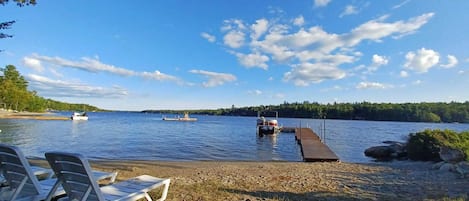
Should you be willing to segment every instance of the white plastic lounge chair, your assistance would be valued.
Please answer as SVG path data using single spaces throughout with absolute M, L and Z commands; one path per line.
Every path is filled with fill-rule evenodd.
M 100 188 L 91 172 L 91 168 L 89 163 L 82 155 L 78 154 L 58 152 L 50 152 L 45 154 L 46 158 L 58 179 L 58 180 L 54 188 L 61 184 L 68 196 L 63 200 L 85 200 L 108 201 L 135 200 L 145 198 L 150 201 L 152 200 L 148 193 L 148 192 L 161 186 L 163 186 L 163 192 L 159 201 L 165 200 L 169 189 L 170 179 L 166 179 L 158 178 L 147 175 L 143 175 L 124 181 L 101 187 Z M 50 196 L 48 196 L 47 201 L 50 201 Z
M 51 179 L 53 172 L 51 169 L 44 168 L 36 166 L 31 166 L 21 151 L 18 147 L 8 145 L 0 143 L 0 172 L 5 180 L 7 186 L 3 186 L 0 190 L 0 200 L 25 200 L 29 201 L 34 200 L 44 200 L 56 182 L 55 178 Z M 93 171 L 94 178 L 98 181 L 101 180 L 108 179 L 110 183 L 114 182 L 118 172 L 109 172 Z M 59 188 L 51 195 L 56 196 L 64 194 L 66 193 L 63 189 Z M 37 176 L 44 174 L 49 174 L 46 179 L 38 181 Z
M 8 185 L 9 186 L 2 187 L 0 191 L 0 199 L 13 201 L 14 200 L 26 200 L 30 201 L 43 199 L 46 197 L 53 185 L 47 184 L 47 179 L 45 183 L 40 182 L 34 174 L 27 160 L 24 156 L 20 149 L 16 147 L 2 144 L 0 144 L 0 168 L 3 175 Z

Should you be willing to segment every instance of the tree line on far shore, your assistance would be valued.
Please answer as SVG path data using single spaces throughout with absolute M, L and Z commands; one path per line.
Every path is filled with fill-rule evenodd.
M 279 105 L 266 105 L 236 108 L 234 105 L 230 108 L 211 110 L 185 110 L 193 114 L 223 115 L 230 116 L 257 116 L 257 111 L 265 111 L 264 116 L 274 116 L 273 110 L 277 112 L 279 117 L 296 118 L 311 118 L 320 119 L 324 118 L 331 119 L 360 120 L 387 121 L 424 122 L 469 123 L 469 101 L 461 103 L 457 102 L 443 103 L 445 102 L 427 103 L 372 103 L 368 102 L 350 103 L 343 103 L 323 104 L 305 101 L 301 103 L 297 102 L 291 103 L 285 102 Z M 146 110 L 142 112 L 175 113 L 180 113 L 184 111 L 165 110 Z
M 48 110 L 71 111 L 99 111 L 100 109 L 96 107 L 90 105 L 84 104 L 73 104 L 57 101 L 50 99 L 46 99 L 37 95 L 36 91 L 27 91 L 28 83 L 22 75 L 17 71 L 15 66 L 11 65 L 8 65 L 4 68 L 0 68 L 0 71 L 4 74 L 0 75 L 0 108 L 8 110 L 20 111 L 39 112 L 44 112 Z

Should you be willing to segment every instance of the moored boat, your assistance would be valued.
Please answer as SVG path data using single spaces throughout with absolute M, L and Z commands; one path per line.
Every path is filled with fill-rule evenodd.
M 197 118 L 193 118 L 189 117 L 189 114 L 188 113 L 184 113 L 184 117 L 179 117 L 173 118 L 163 117 L 163 119 L 161 120 L 168 121 L 197 121 Z
M 258 135 L 262 136 L 265 135 L 274 135 L 280 132 L 281 128 L 279 127 L 277 119 L 278 119 L 278 112 L 274 112 L 276 113 L 276 115 L 275 119 L 267 119 L 263 116 L 260 116 L 260 112 L 258 112 L 257 127 L 257 131 Z
M 72 120 L 88 120 L 88 117 L 86 112 L 81 112 L 83 113 L 78 112 L 74 112 L 71 117 Z

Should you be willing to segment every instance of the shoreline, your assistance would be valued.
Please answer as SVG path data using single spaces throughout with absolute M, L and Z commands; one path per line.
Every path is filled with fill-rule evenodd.
M 306 200 L 417 200 L 468 199 L 469 189 L 469 180 L 451 172 L 443 172 L 431 169 L 433 163 L 429 162 L 398 161 L 392 162 L 362 163 L 326 162 L 307 163 L 303 162 L 253 162 L 231 161 L 179 161 L 105 160 L 93 160 L 89 162 L 94 169 L 105 171 L 119 171 L 117 181 L 144 174 L 171 179 L 171 183 L 167 200 Z M 30 159 L 32 164 L 48 167 L 45 159 Z M 151 191 L 152 196 L 156 197 L 158 191 Z
M 53 113 L 47 112 L 42 113 L 38 112 L 17 112 L 2 110 L 0 110 L 0 119 L 24 119 L 43 120 L 70 120 L 70 117 L 60 116 L 53 115 Z

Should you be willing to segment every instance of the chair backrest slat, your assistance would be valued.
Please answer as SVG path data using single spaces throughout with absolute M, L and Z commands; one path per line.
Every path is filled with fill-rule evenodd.
M 20 198 L 30 196 L 39 195 L 41 187 L 38 180 L 32 171 L 29 163 L 19 148 L 10 145 L 0 144 L 0 169 L 9 186 L 11 190 L 17 192 L 17 197 L 15 198 Z
M 94 178 L 91 168 L 88 162 L 82 155 L 78 154 L 67 153 L 59 152 L 50 152 L 45 154 L 46 158 L 60 181 L 70 200 L 88 200 L 105 201 L 101 193 L 99 186 Z

